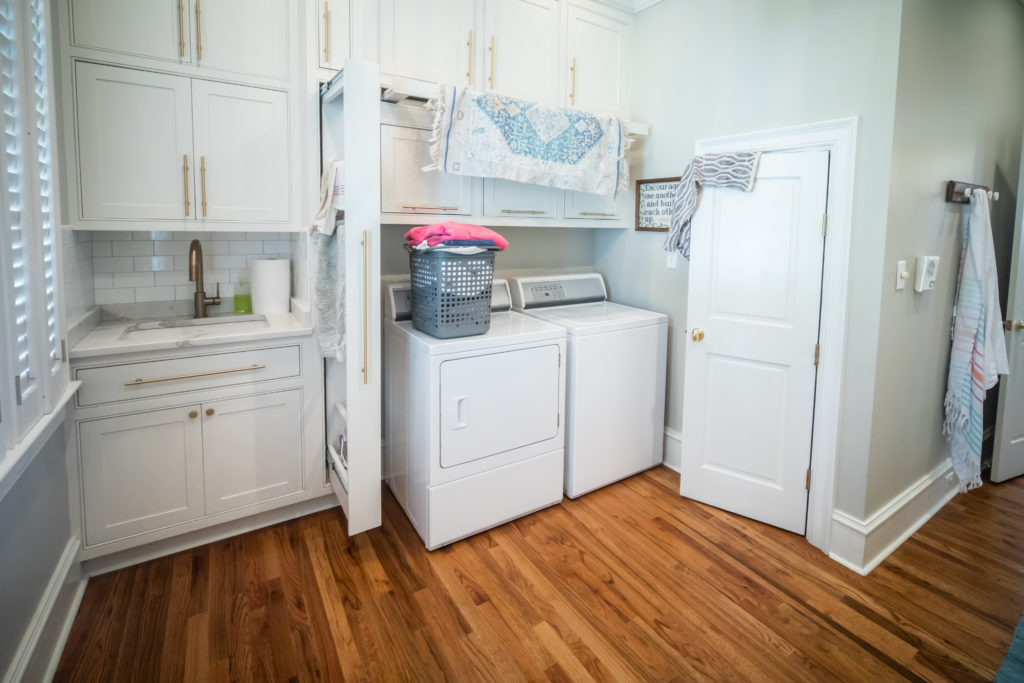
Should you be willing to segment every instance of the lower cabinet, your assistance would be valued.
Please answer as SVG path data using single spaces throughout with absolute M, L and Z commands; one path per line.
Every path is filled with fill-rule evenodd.
M 81 469 L 85 518 L 86 545 L 94 545 L 197 519 L 204 515 L 203 437 L 199 405 L 195 405 L 80 422 Z

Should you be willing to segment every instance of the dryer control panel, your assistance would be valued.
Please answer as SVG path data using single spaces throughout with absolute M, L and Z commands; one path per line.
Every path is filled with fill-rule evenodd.
M 410 279 L 401 279 L 384 283 L 384 291 L 382 299 L 385 319 L 400 321 L 410 320 L 412 316 L 412 295 Z M 508 282 L 503 279 L 493 279 L 491 311 L 496 312 L 507 311 L 511 309 L 511 299 Z
M 521 277 L 513 278 L 512 295 L 512 304 L 514 308 L 525 310 L 544 307 L 569 305 L 603 301 L 607 300 L 607 293 L 602 276 L 598 273 Z

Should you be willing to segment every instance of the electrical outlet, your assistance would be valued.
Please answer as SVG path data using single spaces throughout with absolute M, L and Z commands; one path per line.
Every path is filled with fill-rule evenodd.
M 666 253 L 666 264 L 668 268 L 673 269 L 677 268 L 678 264 L 678 252 L 673 250 Z

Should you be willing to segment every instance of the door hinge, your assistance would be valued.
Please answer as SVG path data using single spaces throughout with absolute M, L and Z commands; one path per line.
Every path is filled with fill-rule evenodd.
M 824 213 L 822 219 L 822 232 L 823 236 L 827 236 L 828 222 L 828 213 Z
M 819 365 L 820 357 L 820 344 L 816 343 L 815 347 L 814 358 L 814 365 L 817 366 Z
M 68 358 L 67 351 L 66 339 L 62 339 L 61 342 L 61 359 L 60 357 L 61 362 L 67 362 Z
M 806 474 L 805 489 L 809 491 L 810 487 L 811 479 L 811 470 L 809 467 L 806 472 Z

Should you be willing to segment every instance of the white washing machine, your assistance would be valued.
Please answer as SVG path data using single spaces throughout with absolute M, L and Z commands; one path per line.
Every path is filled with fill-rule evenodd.
M 510 294 L 506 280 L 494 280 L 490 328 L 486 334 L 452 339 L 438 339 L 412 328 L 409 281 L 386 284 L 384 295 L 384 478 L 430 550 L 562 501 L 563 484 L 566 329 L 510 310 Z
M 565 493 L 574 498 L 662 463 L 663 451 L 668 316 L 607 301 L 607 292 L 601 274 L 595 273 L 513 278 L 513 308 L 540 320 L 561 326 L 568 331 L 568 361 L 566 417 Z

